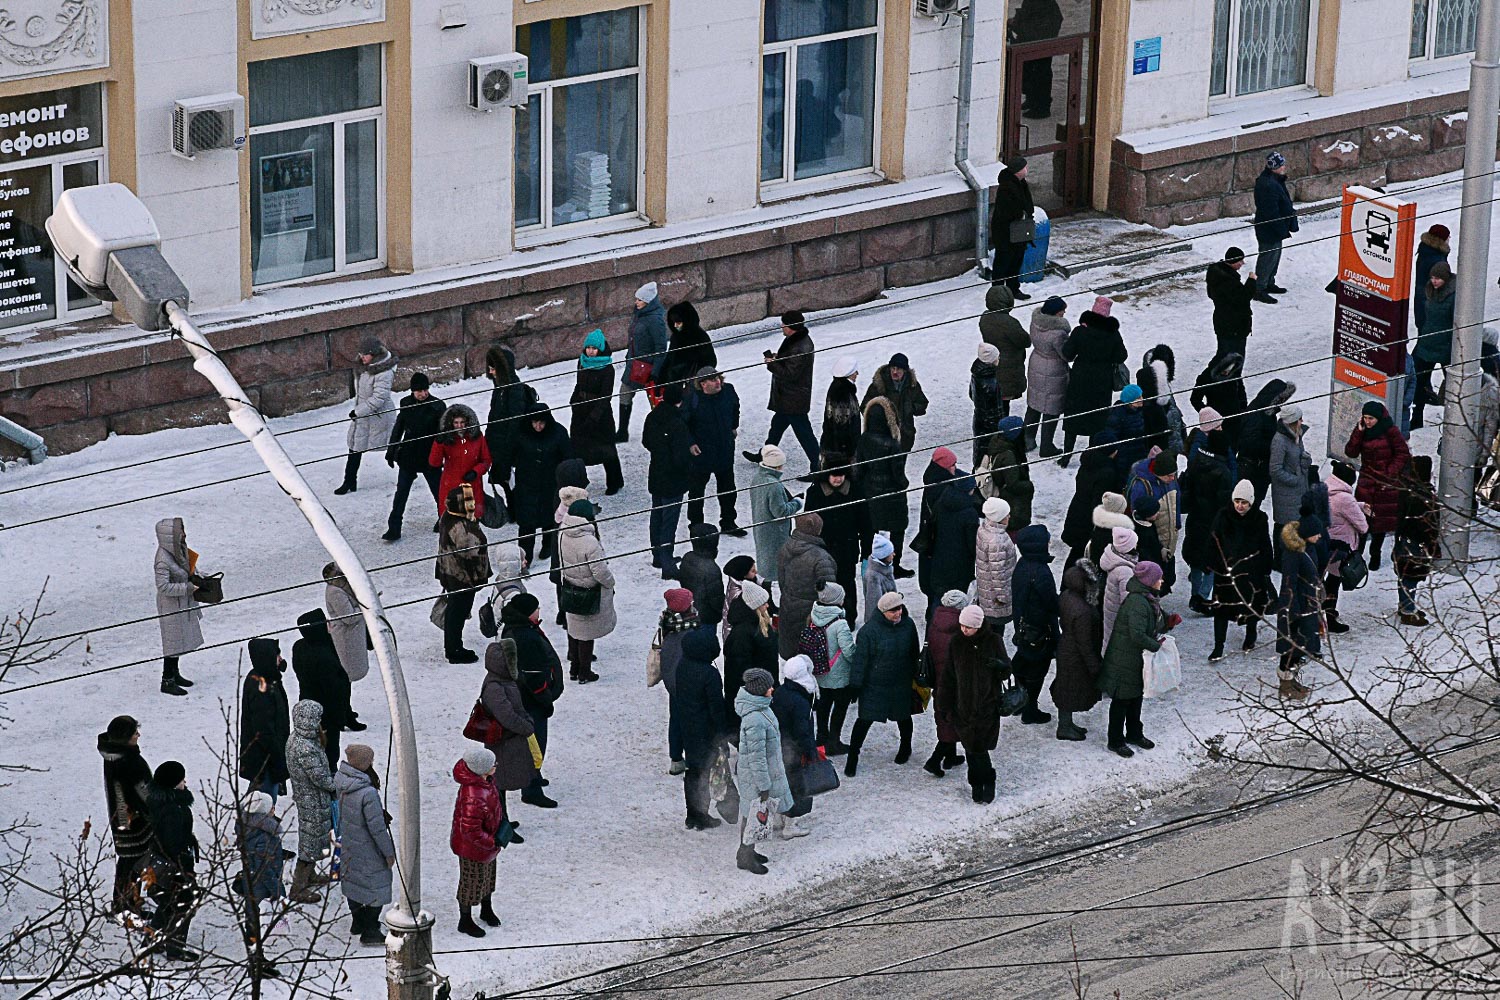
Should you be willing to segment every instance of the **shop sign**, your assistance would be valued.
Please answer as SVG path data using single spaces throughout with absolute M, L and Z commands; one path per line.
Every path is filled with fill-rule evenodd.
M 105 137 L 99 84 L 83 86 L 0 99 L 0 164 L 10 164 L 102 147 Z

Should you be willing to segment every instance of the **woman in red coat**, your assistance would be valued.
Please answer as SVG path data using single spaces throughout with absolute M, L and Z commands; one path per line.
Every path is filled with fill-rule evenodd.
M 1371 511 L 1368 517 L 1370 546 L 1369 567 L 1372 572 L 1380 568 L 1381 552 L 1386 534 L 1396 531 L 1402 476 L 1410 462 L 1408 445 L 1382 403 L 1371 401 L 1364 405 L 1360 422 L 1353 431 L 1344 450 L 1348 457 L 1361 460 L 1361 468 L 1355 493 L 1356 500 L 1370 505 Z
M 959 620 L 960 611 L 968 602 L 966 593 L 952 589 L 942 596 L 941 605 L 933 610 L 927 627 L 925 655 L 930 668 L 933 689 L 943 685 L 944 679 L 952 664 L 951 643 L 960 635 Z M 944 776 L 945 769 L 957 767 L 966 759 L 956 751 L 960 738 L 949 706 L 933 704 L 938 742 L 923 768 L 938 777 Z
M 438 492 L 439 518 L 443 512 L 443 499 L 463 482 L 474 484 L 475 518 L 482 518 L 484 510 L 485 494 L 479 479 L 491 468 L 492 460 L 483 432 L 472 409 L 464 404 L 448 406 L 441 419 L 440 432 L 431 447 L 428 463 L 433 467 L 442 469 Z
M 460 871 L 457 896 L 460 912 L 459 931 L 473 937 L 484 937 L 486 932 L 473 921 L 472 910 L 475 905 L 480 905 L 480 919 L 491 928 L 501 925 L 492 908 L 492 896 L 496 882 L 496 861 L 499 851 L 496 840 L 502 821 L 500 797 L 490 777 L 495 769 L 495 755 L 484 746 L 474 746 L 454 765 L 453 776 L 459 787 L 450 834 L 450 848 L 459 859 Z

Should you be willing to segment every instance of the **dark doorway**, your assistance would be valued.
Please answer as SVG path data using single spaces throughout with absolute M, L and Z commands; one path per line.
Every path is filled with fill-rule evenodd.
M 1020 154 L 1029 160 L 1029 179 L 1034 199 L 1052 215 L 1066 214 L 1088 206 L 1091 194 L 1097 14 L 1093 0 L 1010 0 L 1003 104 L 1002 153 L 1005 158 Z

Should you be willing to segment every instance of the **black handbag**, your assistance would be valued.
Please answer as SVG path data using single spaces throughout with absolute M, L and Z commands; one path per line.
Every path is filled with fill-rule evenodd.
M 499 634 L 499 628 L 493 605 L 494 595 L 480 605 L 478 617 L 481 633 L 484 637 L 493 639 Z
M 486 491 L 483 512 L 479 519 L 481 524 L 486 528 L 497 529 L 504 527 L 509 523 L 508 509 L 505 500 L 500 494 Z
M 565 578 L 560 585 L 559 608 L 562 612 L 586 616 L 595 615 L 600 612 L 602 601 L 602 586 L 597 584 L 589 587 L 582 587 L 569 583 Z
M 1340 568 L 1339 576 L 1344 590 L 1356 590 L 1362 588 L 1368 581 L 1369 570 L 1367 562 L 1363 554 L 1357 551 L 1352 551 L 1343 557 Z
M 1000 697 L 999 712 L 1000 717 L 1010 717 L 1018 715 L 1026 708 L 1029 698 L 1028 692 L 1013 680 L 1004 686 Z
M 1009 224 L 1008 233 L 1009 242 L 1013 244 L 1030 243 L 1036 238 L 1036 223 L 1034 218 L 1029 217 L 1013 221 Z
M 190 577 L 190 582 L 194 583 L 195 587 L 193 597 L 199 604 L 218 604 L 224 600 L 222 581 L 224 574 L 222 572 L 208 575 L 197 575 Z
M 1017 621 L 1015 632 L 1015 643 L 1018 648 L 1033 652 L 1043 651 L 1047 646 L 1051 637 L 1046 629 L 1033 621 L 1027 620 Z
M 800 781 L 802 793 L 809 797 L 820 795 L 838 789 L 841 784 L 835 766 L 829 760 L 820 758 L 800 768 Z

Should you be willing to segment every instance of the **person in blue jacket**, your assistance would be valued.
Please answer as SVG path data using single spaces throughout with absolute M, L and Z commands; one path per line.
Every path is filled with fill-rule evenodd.
M 634 310 L 629 329 L 626 359 L 620 375 L 619 417 L 616 442 L 629 441 L 629 425 L 634 393 L 647 388 L 645 383 L 635 381 L 632 375 L 633 362 L 645 362 L 651 365 L 650 384 L 662 383 L 662 373 L 668 357 L 667 353 L 669 341 L 666 318 L 666 309 L 660 301 L 657 282 L 648 281 L 635 292 Z
M 716 368 L 708 366 L 698 370 L 692 384 L 697 390 L 686 394 L 682 414 L 693 438 L 693 455 L 688 494 L 688 519 L 690 524 L 704 523 L 705 491 L 711 478 L 715 483 L 719 509 L 719 531 L 734 537 L 744 537 L 749 533 L 736 523 L 736 487 L 734 475 L 735 442 L 740 420 L 740 400 L 735 389 Z

